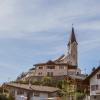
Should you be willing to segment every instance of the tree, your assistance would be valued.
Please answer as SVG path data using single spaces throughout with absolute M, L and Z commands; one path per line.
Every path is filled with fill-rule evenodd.
M 52 81 L 52 78 L 47 76 L 44 76 L 42 79 L 42 84 L 44 85 L 51 86 L 52 84 L 51 85 Z
M 57 87 L 61 90 L 57 92 L 59 93 L 58 94 L 61 98 L 62 96 L 62 100 L 67 100 L 65 99 L 70 100 L 70 98 L 74 96 L 75 92 L 74 93 L 75 89 L 74 91 L 72 87 L 73 87 L 74 82 L 71 81 L 73 80 L 60 80 L 59 82 L 58 80 Z
M 17 80 L 21 80 L 22 78 L 26 76 L 26 74 L 27 73 L 23 72 L 17 77 Z

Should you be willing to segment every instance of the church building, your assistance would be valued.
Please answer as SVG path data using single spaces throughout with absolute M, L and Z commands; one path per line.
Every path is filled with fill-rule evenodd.
M 72 26 L 72 30 L 71 32 L 69 41 L 67 45 L 68 49 L 68 54 L 65 54 L 61 56 L 55 60 L 50 60 L 45 63 L 41 63 L 33 65 L 35 66 L 34 76 L 56 76 L 71 75 L 80 75 L 81 73 L 80 67 L 79 69 L 78 66 L 78 45 L 75 34 L 74 29 Z
M 53 81 L 57 81 L 55 82 L 62 80 L 68 80 L 73 83 L 71 84 L 69 90 L 70 88 L 69 92 L 74 94 L 76 90 L 77 91 L 84 91 L 84 88 L 87 88 L 87 84 L 86 86 L 83 86 L 83 81 L 86 77 L 86 75 L 82 74 L 80 68 L 78 66 L 78 42 L 77 42 L 73 26 L 71 32 L 70 36 L 69 41 L 67 44 L 68 49 L 68 53 L 66 53 L 63 55 L 62 55 L 56 59 L 54 60 L 50 60 L 44 63 L 39 63 L 32 66 L 34 67 L 30 69 L 23 77 L 23 74 L 20 78 L 20 75 L 17 79 L 17 81 L 23 80 L 24 81 L 35 80 L 37 82 L 41 82 L 42 78 L 46 76 L 49 77 L 51 77 Z

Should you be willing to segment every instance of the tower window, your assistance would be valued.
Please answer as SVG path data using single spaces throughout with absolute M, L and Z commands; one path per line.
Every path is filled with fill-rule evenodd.
M 79 72 L 77 72 L 77 75 L 79 75 Z

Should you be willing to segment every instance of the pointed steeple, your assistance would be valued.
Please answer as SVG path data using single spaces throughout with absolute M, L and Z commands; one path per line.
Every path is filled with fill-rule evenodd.
M 77 43 L 74 30 L 73 25 L 72 28 L 70 39 L 68 43 L 68 51 L 69 57 L 69 61 L 71 65 L 77 66 L 78 62 L 77 61 L 78 56 L 77 58 L 78 51 L 77 53 L 77 47 L 78 43 Z
M 77 43 L 75 34 L 73 25 L 72 27 L 72 30 L 69 42 L 68 41 L 68 45 L 73 44 L 71 43 L 76 42 Z

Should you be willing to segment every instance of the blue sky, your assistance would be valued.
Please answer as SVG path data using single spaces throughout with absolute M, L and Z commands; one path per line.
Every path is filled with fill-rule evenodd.
M 92 67 L 97 67 L 100 63 L 100 31 L 100 0 L 48 0 L 0 0 L 0 77 L 0 83 L 5 82 L 9 79 L 14 80 L 21 72 L 26 71 L 30 68 L 32 67 L 32 65 L 36 63 L 48 61 L 50 59 L 54 59 L 65 53 L 67 50 L 67 44 L 69 37 L 71 31 L 72 23 L 74 24 L 75 31 L 77 38 L 78 44 L 78 56 L 79 66 L 82 70 L 83 74 L 85 72 L 85 68 L 87 73 L 90 73 Z

